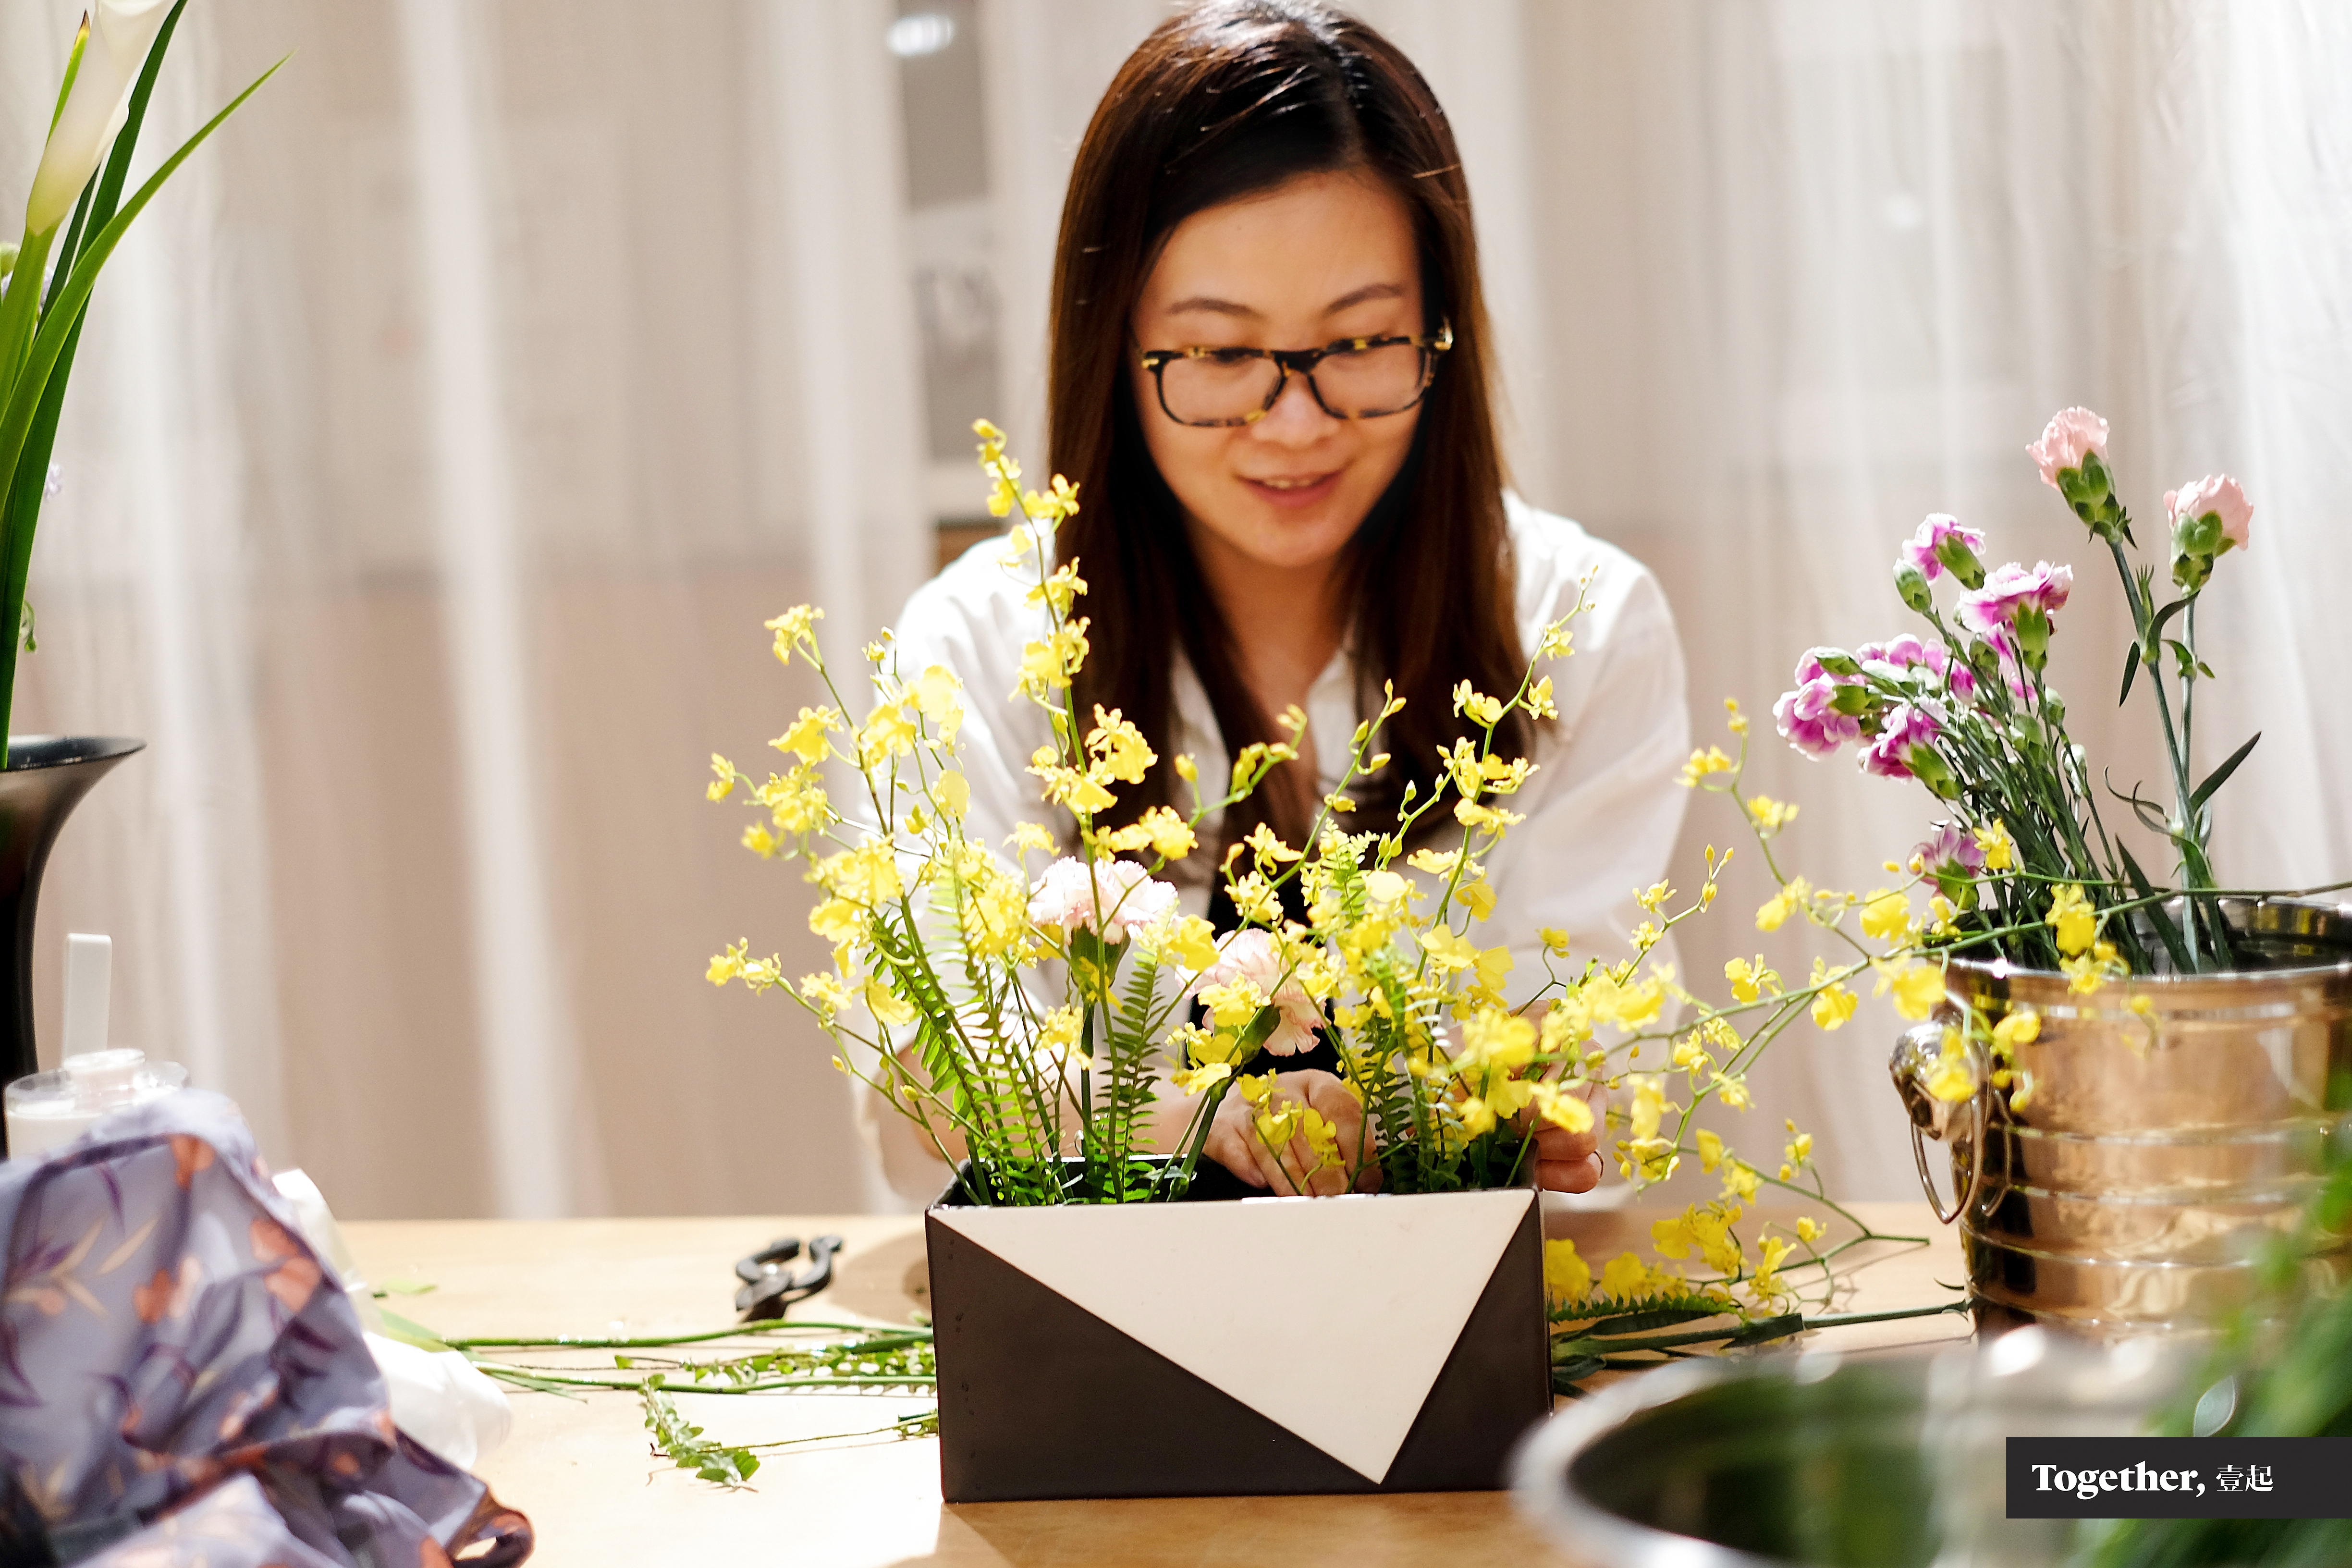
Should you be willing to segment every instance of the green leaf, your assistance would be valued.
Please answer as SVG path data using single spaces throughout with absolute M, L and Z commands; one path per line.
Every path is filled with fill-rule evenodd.
M 5 296 L 0 296 L 0 387 L 13 401 L 27 342 L 32 341 L 38 319 L 40 289 L 48 257 L 55 244 L 55 228 L 38 236 L 27 235 L 11 269 Z M 13 471 L 13 464 L 0 464 L 0 473 Z
M 77 321 L 68 339 L 63 355 L 37 409 L 16 472 L 0 494 L 0 625 L 5 625 L 12 605 L 21 634 L 18 639 L 0 638 L 0 735 L 5 735 L 12 706 L 14 677 L 21 652 L 34 651 L 26 595 L 30 552 L 46 495 L 47 473 L 65 396 L 66 375 L 78 351 L 81 322 Z M 5 767 L 5 752 L 0 752 L 0 767 Z
M 2147 905 L 2147 912 L 2177 968 L 2185 973 L 2192 967 L 2182 936 L 2171 916 L 2159 902 Z M 2156 891 L 2144 871 L 2126 847 L 2118 842 L 2116 847 L 2124 861 L 2126 872 L 2138 896 L 2143 899 L 2155 899 Z
M 430 1351 L 437 1352 L 452 1349 L 436 1332 L 397 1313 L 384 1310 L 380 1311 L 387 1337 Z
M 285 61 L 281 58 L 172 155 L 135 195 L 127 212 L 115 212 L 148 102 L 185 0 L 175 1 L 145 59 L 105 168 L 93 191 L 86 187 L 70 232 L 72 267 L 61 266 L 26 352 L 21 333 L 32 329 L 42 261 L 51 247 L 47 234 L 33 241 L 34 267 L 17 268 L 0 309 L 0 384 L 5 384 L 5 401 L 0 401 L 0 480 L 8 486 L 0 501 L 0 626 L 20 617 L 50 450 L 88 301 L 100 269 L 135 217 L 179 165 Z M 13 640 L 0 639 L 0 735 L 7 732 L 18 648 Z M 87 227 L 98 230 L 87 241 L 79 238 Z
M 86 13 L 81 25 L 78 30 L 54 109 L 49 133 L 53 134 L 69 99 L 71 89 L 84 58 L 89 36 L 89 20 Z
M 187 0 L 175 0 L 151 47 L 125 108 L 124 121 L 100 174 L 92 209 L 92 227 L 102 227 L 114 216 L 153 88 Z
M 2126 665 L 2122 680 L 2118 700 L 2118 707 L 2123 706 L 2126 702 L 2141 661 L 2141 650 L 2138 643 L 2134 643 L 2127 649 Z
M 551 1394 L 578 1401 L 583 1397 L 576 1387 L 534 1375 L 525 1370 L 489 1361 L 482 1361 L 476 1363 L 486 1375 L 530 1391 Z
M 402 1295 L 419 1295 L 432 1292 L 437 1289 L 436 1284 L 408 1279 L 389 1279 L 383 1281 L 383 1290 Z
M 283 58 L 257 79 L 168 158 L 122 208 L 91 238 L 76 262 L 67 284 L 41 325 L 0 419 L 0 473 L 14 473 L 38 405 L 68 337 L 78 324 L 98 275 L 129 228 L 166 182 L 205 140 L 286 62 Z M 16 541 L 7 541 L 10 553 L 16 553 Z
M 1709 1306 L 1633 1312 L 1602 1319 L 1590 1324 L 1580 1331 L 1580 1336 L 1632 1334 L 1728 1314 L 1731 1310 L 1726 1307 Z
M 2189 814 L 2193 816 L 2233 773 L 2262 738 L 2259 731 L 2236 751 L 2199 785 L 2193 793 L 2189 803 Z
M 96 176 L 83 188 L 58 253 L 47 298 L 42 307 L 44 313 L 54 307 L 58 295 L 69 277 L 70 264 L 78 252 L 99 182 Z

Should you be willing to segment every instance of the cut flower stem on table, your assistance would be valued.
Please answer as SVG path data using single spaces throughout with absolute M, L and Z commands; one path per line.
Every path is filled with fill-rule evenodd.
M 723 1443 L 677 1410 L 675 1394 L 734 1395 L 792 1394 L 936 1396 L 936 1373 L 929 1329 L 812 1320 L 751 1324 L 674 1335 L 443 1337 L 424 1326 L 386 1312 L 387 1326 L 395 1337 L 429 1350 L 458 1352 L 487 1375 L 517 1389 L 577 1398 L 594 1392 L 633 1393 L 640 1402 L 654 1454 L 709 1482 L 730 1488 L 747 1487 L 764 1454 L 870 1437 L 908 1439 L 937 1434 L 936 1407 L 855 1430 L 751 1443 Z M 583 1352 L 611 1352 L 610 1370 L 570 1360 Z M 688 1346 L 711 1347 L 702 1355 L 669 1354 Z

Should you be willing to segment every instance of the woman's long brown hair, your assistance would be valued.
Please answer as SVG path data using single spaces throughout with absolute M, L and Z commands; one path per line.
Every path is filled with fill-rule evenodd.
M 1054 275 L 1049 386 L 1051 468 L 1079 484 L 1083 510 L 1059 528 L 1057 554 L 1081 563 L 1092 650 L 1077 680 L 1078 712 L 1115 707 L 1138 724 L 1165 759 L 1174 748 L 1173 651 L 1181 649 L 1204 688 L 1228 753 L 1279 735 L 1244 681 L 1234 637 L 1196 563 L 1180 508 L 1144 447 L 1128 363 L 1134 305 L 1165 238 L 1186 216 L 1313 172 L 1362 170 L 1381 180 L 1407 206 L 1417 236 L 1428 331 L 1449 321 L 1455 340 L 1424 400 L 1408 461 L 1349 544 L 1346 568 L 1358 659 L 1374 705 L 1383 679 L 1407 701 L 1381 735 L 1392 760 L 1358 795 L 1349 829 L 1392 826 L 1406 784 L 1425 800 L 1440 771 L 1438 752 L 1472 730 L 1453 710 L 1453 682 L 1507 696 L 1526 668 L 1518 635 L 1469 195 L 1447 119 L 1422 76 L 1402 53 L 1365 24 L 1318 5 L 1269 0 L 1219 0 L 1171 17 L 1144 40 L 1109 86 L 1077 152 L 1063 216 Z M 1311 825 L 1314 792 L 1263 789 L 1223 825 L 1228 843 L 1263 819 L 1297 846 Z M 1176 804 L 1165 763 L 1122 796 L 1113 818 L 1129 822 L 1152 804 Z M 1496 736 L 1503 755 L 1524 752 L 1528 726 L 1515 712 Z

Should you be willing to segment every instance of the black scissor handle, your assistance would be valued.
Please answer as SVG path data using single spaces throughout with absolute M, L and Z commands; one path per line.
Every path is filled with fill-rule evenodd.
M 737 1261 L 733 1268 L 737 1278 L 747 1284 L 756 1284 L 767 1274 L 799 1256 L 803 1246 L 797 1237 L 787 1237 L 779 1238 L 759 1251 Z
M 783 1266 L 793 1254 L 786 1254 L 773 1262 L 763 1261 L 766 1254 L 756 1254 L 737 1266 L 740 1276 L 745 1263 L 761 1262 L 758 1279 L 749 1279 L 736 1294 L 735 1304 L 746 1322 L 781 1319 L 788 1306 L 821 1292 L 832 1283 L 835 1255 L 845 1248 L 839 1236 L 821 1236 L 807 1244 L 808 1267 L 795 1274 Z M 768 1249 L 772 1252 L 785 1244 L 781 1242 Z M 794 1253 L 798 1252 L 798 1241 L 792 1241 Z

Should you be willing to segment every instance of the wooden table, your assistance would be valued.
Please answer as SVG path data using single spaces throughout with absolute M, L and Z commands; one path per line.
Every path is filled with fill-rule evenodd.
M 879 1438 L 782 1450 L 766 1458 L 751 1490 L 723 1491 L 650 1455 L 637 1400 L 626 1392 L 565 1397 L 518 1391 L 513 1436 L 478 1468 L 499 1497 L 533 1518 L 542 1561 L 558 1568 L 658 1563 L 790 1563 L 822 1568 L 937 1563 L 966 1567 L 1348 1563 L 1353 1568 L 1449 1561 L 1569 1565 L 1522 1522 L 1503 1493 L 942 1504 L 936 1441 Z M 904 1321 L 923 1279 L 920 1221 L 911 1216 L 772 1216 L 717 1219 L 352 1223 L 344 1228 L 367 1279 L 432 1281 L 433 1292 L 385 1303 L 444 1333 L 475 1336 L 688 1332 L 730 1322 L 731 1262 L 780 1236 L 842 1235 L 847 1244 L 836 1286 L 802 1315 Z M 873 1428 L 929 1406 L 929 1400 L 799 1394 L 781 1396 L 678 1395 L 680 1411 L 728 1442 L 748 1442 Z M 1956 1240 L 1916 1203 L 1854 1205 L 1874 1230 L 1931 1236 L 1926 1247 L 1880 1247 L 1853 1269 L 1844 1310 L 1872 1310 L 1946 1301 L 1962 1271 Z M 1593 1265 L 1646 1240 L 1659 1209 L 1548 1215 L 1548 1233 L 1572 1236 Z M 1966 1317 L 1944 1316 L 1830 1330 L 1811 1338 L 1853 1351 L 1918 1345 L 1967 1335 Z

